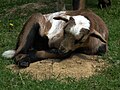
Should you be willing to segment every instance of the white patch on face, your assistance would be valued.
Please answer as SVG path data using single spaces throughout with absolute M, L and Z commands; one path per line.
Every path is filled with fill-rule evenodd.
M 75 21 L 76 26 L 75 24 L 72 28 L 71 26 L 70 32 L 74 35 L 75 35 L 75 36 L 80 34 L 81 29 L 84 28 L 89 30 L 90 28 L 90 21 L 86 18 L 83 16 L 80 15 L 76 16 L 72 16 Z
M 49 39 L 51 39 L 58 34 L 63 31 L 64 26 L 66 22 L 65 22 L 62 20 L 56 20 L 52 18 L 59 16 L 63 16 L 66 17 L 64 16 L 68 17 L 65 15 L 66 11 L 61 11 L 59 12 L 53 13 L 44 15 L 44 16 L 48 22 L 49 21 L 50 21 L 52 25 L 47 35 Z

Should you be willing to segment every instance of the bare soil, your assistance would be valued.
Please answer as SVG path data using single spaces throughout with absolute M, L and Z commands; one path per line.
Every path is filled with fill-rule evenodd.
M 9 8 L 5 10 L 6 12 L 5 16 L 16 14 L 16 15 L 19 14 L 19 16 L 27 16 L 28 12 L 36 12 L 36 10 L 40 10 L 45 7 L 47 7 L 47 5 L 43 3 L 38 2 L 36 3 L 29 3 L 18 6 L 11 8 Z
M 34 62 L 36 63 L 31 63 L 29 67 L 22 69 L 19 68 L 15 65 L 13 64 L 6 67 L 10 69 L 14 72 L 17 73 L 24 73 L 32 76 L 34 80 L 35 79 L 41 80 L 45 79 L 49 79 L 54 77 L 55 78 L 61 79 L 69 77 L 79 79 L 82 77 L 89 77 L 95 74 L 97 74 L 107 66 L 108 66 L 106 61 L 105 63 L 105 60 L 101 59 L 101 57 L 97 56 L 92 56 L 81 54 L 76 54 L 78 55 L 74 55 L 69 58 L 68 58 L 64 60 L 60 61 L 57 59 L 48 59 L 40 61 Z

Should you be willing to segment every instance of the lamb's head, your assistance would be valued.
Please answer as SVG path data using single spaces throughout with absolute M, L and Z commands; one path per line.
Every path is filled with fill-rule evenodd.
M 92 31 L 90 28 L 90 21 L 86 18 L 84 16 L 78 15 L 80 16 L 72 16 L 68 19 L 67 19 L 63 17 L 56 17 L 53 19 L 61 20 L 59 19 L 66 21 L 67 23 L 65 27 L 64 28 L 64 38 L 60 44 L 59 50 L 60 50 L 65 53 L 76 50 L 77 49 L 84 46 L 89 38 L 91 36 L 95 37 L 99 39 L 103 42 L 106 43 L 106 41 L 102 36 L 100 33 L 93 29 Z

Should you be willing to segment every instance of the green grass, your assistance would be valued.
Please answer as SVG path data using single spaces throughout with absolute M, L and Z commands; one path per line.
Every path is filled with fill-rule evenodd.
M 10 58 L 10 60 L 0 57 L 0 90 L 120 90 L 120 6 L 120 0 L 112 0 L 112 5 L 111 7 L 107 9 L 101 10 L 96 7 L 96 4 L 97 0 L 96 0 L 96 2 L 88 2 L 88 7 L 98 14 L 106 23 L 109 29 L 109 49 L 108 53 L 104 56 L 105 60 L 107 60 L 111 65 L 112 66 L 105 70 L 99 75 L 93 76 L 87 79 L 88 78 L 86 78 L 76 81 L 73 79 L 68 79 L 68 83 L 56 81 L 56 79 L 45 80 L 41 81 L 37 80 L 32 80 L 30 76 L 17 74 L 12 73 L 11 71 L 5 68 L 5 67 L 13 62 Z M 0 2 L 0 54 L 1 54 L 6 50 L 11 49 L 15 47 L 15 43 L 18 35 L 23 25 L 23 24 L 32 13 L 41 12 L 41 13 L 45 13 L 54 12 L 55 10 L 55 4 L 50 2 L 54 1 L 55 3 L 55 0 L 0 0 L 1 4 Z M 45 7 L 38 9 L 33 10 L 29 9 L 25 10 L 20 9 L 19 6 L 29 3 L 34 3 L 37 2 L 41 2 L 48 5 Z M 68 9 L 72 8 L 70 6 L 70 4 L 71 2 L 69 0 L 65 0 Z M 18 8 L 17 9 L 14 13 L 11 13 L 8 11 L 14 8 Z M 12 22 L 14 25 L 13 29 L 9 27 L 9 23 Z M 90 0 L 86 0 L 88 1 Z

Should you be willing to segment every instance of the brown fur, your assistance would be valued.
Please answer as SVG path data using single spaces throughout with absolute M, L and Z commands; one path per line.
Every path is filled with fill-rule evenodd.
M 85 4 L 86 0 L 72 0 L 73 11 L 74 10 L 78 10 L 85 9 Z

